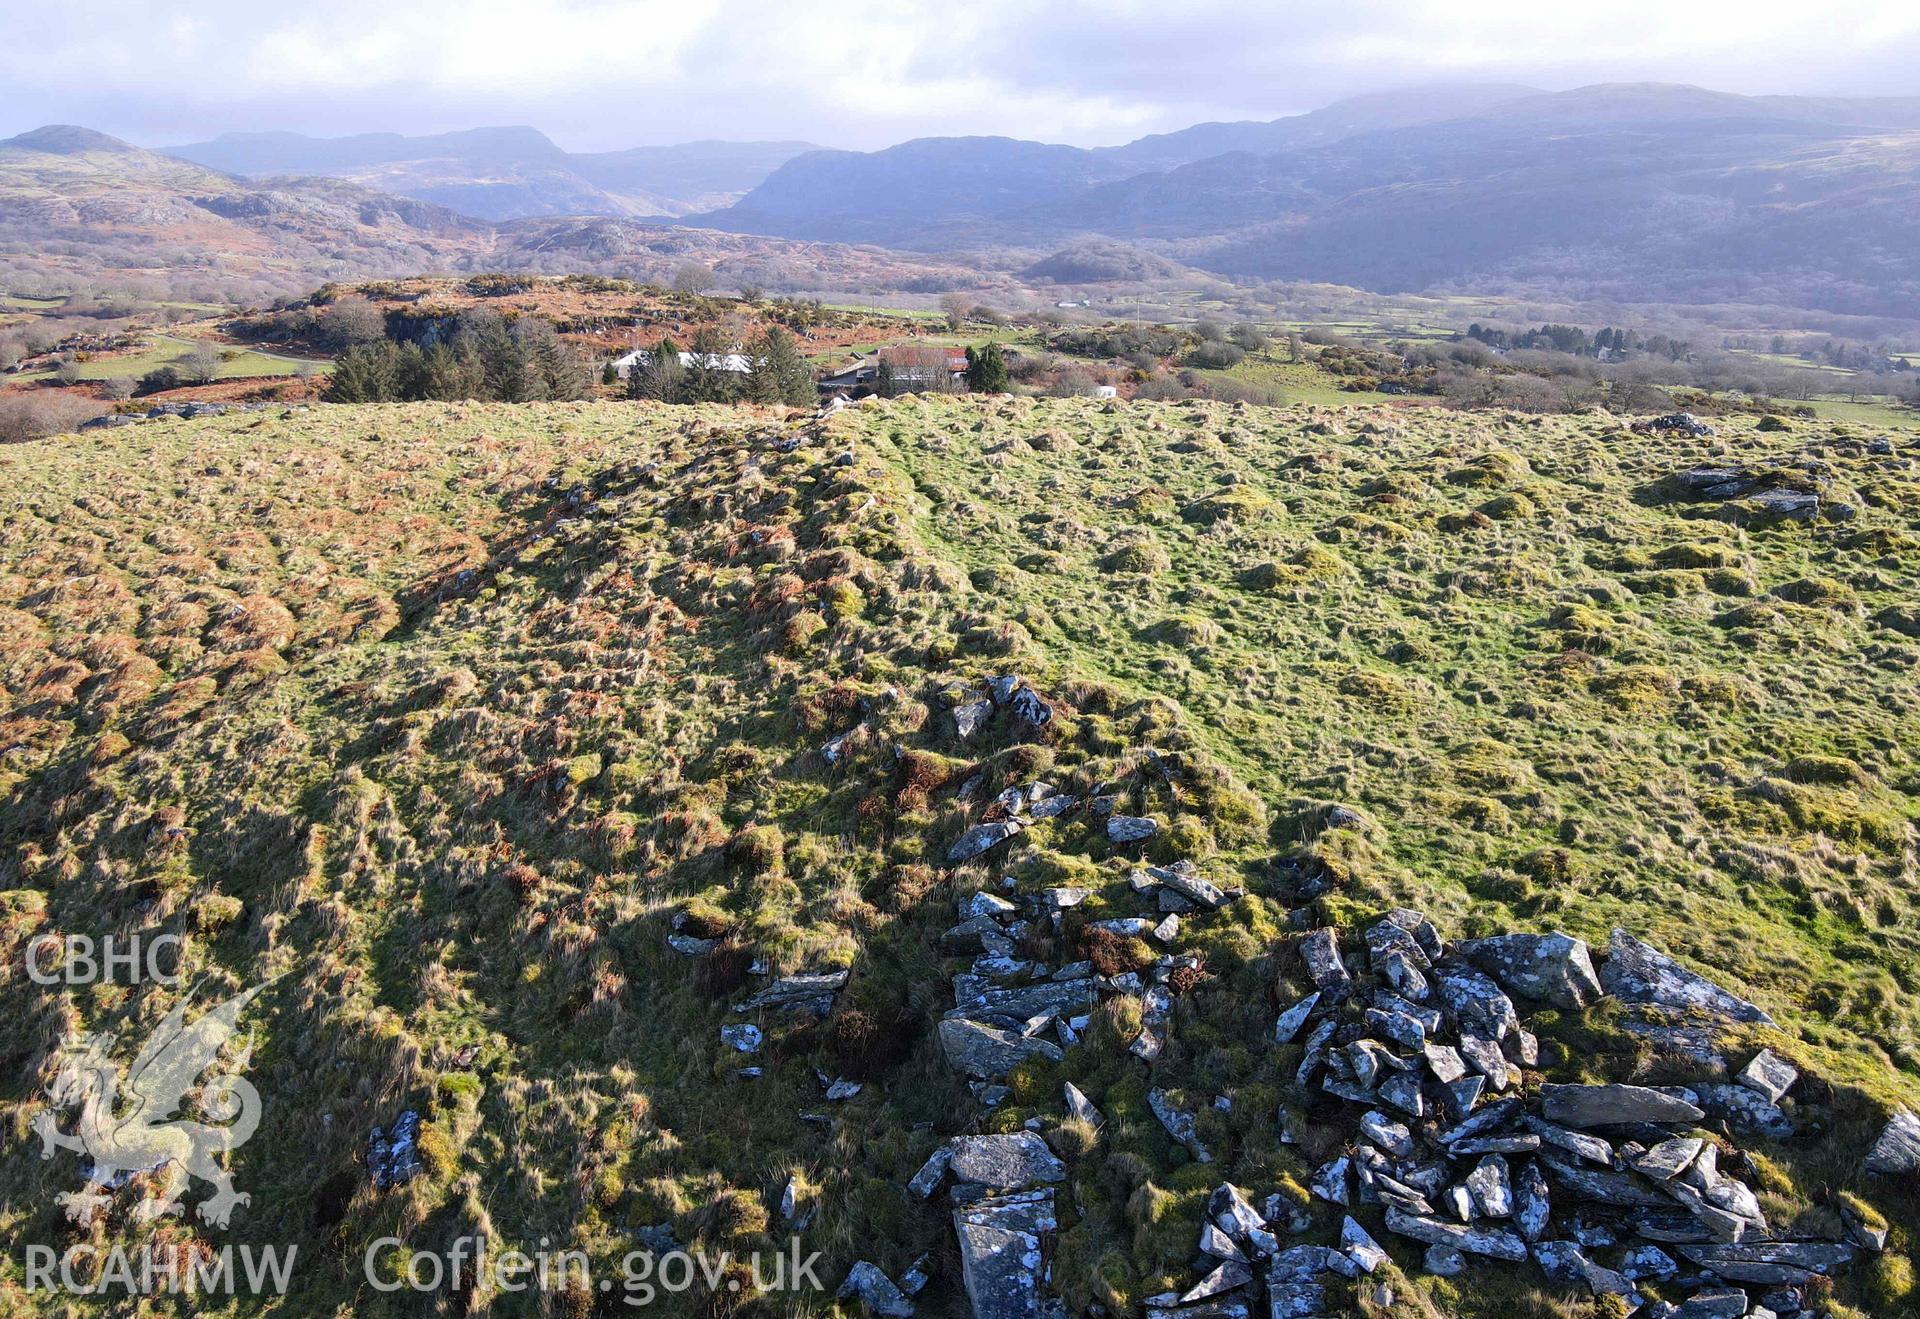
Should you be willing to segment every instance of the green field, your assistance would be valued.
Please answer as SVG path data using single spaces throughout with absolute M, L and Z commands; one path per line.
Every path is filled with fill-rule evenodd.
M 1857 401 L 1833 396 L 1823 396 L 1812 401 L 1810 405 L 1820 417 L 1827 420 L 1880 429 L 1910 428 L 1920 421 L 1920 413 L 1889 398 L 1863 398 Z
M 121 378 L 137 380 L 146 373 L 168 365 L 179 366 L 198 341 L 156 333 L 142 352 L 106 357 L 78 363 L 79 379 L 94 381 Z M 285 377 L 295 374 L 304 360 L 231 345 L 220 345 L 222 358 L 216 372 L 216 379 Z M 20 373 L 19 380 L 36 381 L 54 378 L 57 373 L 54 369 Z M 325 361 L 312 361 L 314 367 L 324 369 Z
M 1192 373 L 1203 380 L 1223 380 L 1246 386 L 1274 391 L 1280 402 L 1336 407 L 1386 401 L 1388 395 L 1369 391 L 1356 393 L 1340 389 L 1340 378 L 1308 361 L 1293 363 L 1284 360 L 1285 345 L 1275 345 L 1270 359 L 1255 354 L 1228 370 L 1197 370 Z
M 914 308 L 897 308 L 865 303 L 839 302 L 826 302 L 821 304 L 823 310 L 850 313 L 881 319 L 894 319 L 912 322 L 941 321 L 946 320 L 946 313 L 936 309 Z
M 250 1201 L 228 1232 L 135 1220 L 136 1183 L 89 1230 L 96 1246 L 178 1238 L 298 1243 L 300 1290 L 273 1304 L 196 1299 L 195 1314 L 416 1315 L 426 1302 L 366 1285 L 361 1257 L 383 1235 L 428 1249 L 477 1230 L 526 1250 L 548 1237 L 613 1275 L 645 1229 L 737 1256 L 786 1242 L 779 1197 L 792 1177 L 829 1289 L 861 1258 L 895 1276 L 929 1256 L 928 1319 L 966 1313 L 948 1203 L 903 1188 L 944 1136 L 1035 1129 L 1064 1162 L 1050 1281 L 1071 1309 L 1138 1317 L 1148 1296 L 1188 1285 L 1207 1193 L 1223 1179 L 1306 1207 L 1290 1245 L 1337 1241 L 1343 1212 L 1300 1189 L 1348 1139 L 1359 1109 L 1295 1083 L 1301 1043 L 1273 1044 L 1274 1013 L 1304 992 L 1297 935 L 1330 924 L 1360 966 L 1358 930 L 1398 904 L 1426 911 L 1446 937 L 1557 929 L 1599 945 L 1622 925 L 1772 1013 L 1723 1044 L 1737 1064 L 1764 1043 L 1808 1073 L 1786 1103 L 1802 1135 L 1736 1142 L 1766 1218 L 1783 1232 L 1832 1236 L 1842 1192 L 1891 1222 L 1887 1253 L 1843 1274 L 1823 1306 L 1835 1319 L 1910 1315 L 1920 1194 L 1859 1173 L 1860 1155 L 1895 1105 L 1920 1102 L 1920 687 L 1920 498 L 1909 424 L 1894 462 L 1821 420 L 1767 433 L 1740 417 L 1704 439 L 1635 436 L 1609 418 L 1390 408 L 1345 396 L 1288 407 L 924 395 L 811 415 L 618 403 L 330 406 L 154 424 L 0 448 L 0 936 L 10 960 L 41 932 L 185 933 L 198 1005 L 271 979 L 242 1022 L 266 1120 L 228 1162 Z M 1149 968 L 1158 949 L 1087 923 L 1142 913 L 1133 870 L 1183 860 L 1240 899 L 1183 915 L 1174 948 L 1205 960 L 1174 985 L 1164 1052 L 1135 1058 L 1142 999 L 1107 996 L 1078 1045 L 1012 1069 L 1004 1103 L 985 1109 L 942 1051 L 937 1028 L 973 958 L 942 943 L 961 903 L 1085 888 L 1057 931 L 1035 920 L 1017 959 Z M 1393 1256 L 1372 1279 L 1329 1279 L 1327 1312 L 1380 1319 L 1594 1319 L 1609 1312 L 1527 1267 L 1481 1262 L 1446 1280 L 1367 1203 L 1353 1210 Z M 1610 1003 L 1530 1012 L 1541 1050 L 1521 1081 L 1701 1082 L 1709 1067 L 1630 1032 Z M 0 1161 L 0 1235 L 11 1241 L 69 1240 L 56 1195 L 79 1186 L 76 1157 L 31 1158 L 52 1059 L 0 1073 L 0 1104 L 18 1156 Z M 15 979 L 0 1056 L 43 1060 L 63 1033 L 114 1030 L 127 1057 L 184 990 L 66 989 Z M 1119 846 L 1085 809 L 1037 820 L 986 858 L 949 865 L 950 844 L 1038 780 L 1159 825 L 1147 843 Z M 1669 478 L 1700 463 L 1825 482 L 1829 520 L 1769 523 L 1755 507 L 1682 500 Z M 847 971 L 827 1020 L 733 1008 L 766 982 L 767 972 Z M 362 1160 L 369 1129 L 417 1108 L 423 1175 L 376 1192 Z M 969 738 L 955 717 L 989 677 L 1019 673 L 1052 705 L 1044 727 L 991 708 Z M 1198 1163 L 1149 1111 L 1150 1086 L 1186 1103 L 1213 1160 Z M 744 1315 L 697 1292 L 660 1299 L 671 1315 Z M 752 1020 L 767 1036 L 751 1058 L 721 1043 L 720 1027 Z M 1100 1129 L 1062 1117 L 1067 1080 L 1105 1113 Z M 0 1277 L 8 1312 L 36 1312 L 10 1263 Z M 616 1314 L 571 1291 L 542 1313 Z M 72 1297 L 63 1314 L 117 1314 L 107 1299 Z M 822 1078 L 861 1081 L 851 1098 L 826 1099 Z M 1297 368 L 1255 364 L 1285 391 Z M 1307 1130 L 1283 1144 L 1282 1108 Z

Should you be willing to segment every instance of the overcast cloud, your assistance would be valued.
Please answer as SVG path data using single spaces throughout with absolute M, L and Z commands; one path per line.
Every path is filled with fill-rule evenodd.
M 789 138 L 866 149 L 925 134 L 995 133 L 1088 145 L 1115 143 L 1209 119 L 1272 119 L 1357 93 L 1439 81 L 1502 80 L 1560 89 L 1597 81 L 1687 81 L 1734 92 L 1920 96 L 1920 7 L 1907 0 L 1831 0 L 1823 5 L 1717 0 L 1614 0 L 1579 11 L 1537 0 L 1377 0 L 1251 5 L 1244 0 L 884 0 L 874 5 L 788 0 L 340 0 L 300 8 L 211 0 L 175 7 L 123 0 L 0 0 L 7 70 L 0 82 L 0 137 L 53 121 L 85 124 L 146 145 L 174 144 L 236 130 L 283 129 L 326 135 L 376 130 L 418 133 L 484 125 L 531 123 L 571 150 L 593 150 L 703 138 Z

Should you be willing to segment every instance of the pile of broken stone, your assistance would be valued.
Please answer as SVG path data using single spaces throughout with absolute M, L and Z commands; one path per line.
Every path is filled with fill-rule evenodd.
M 1164 949 L 1147 970 L 1103 977 L 1084 959 L 1053 967 L 1021 958 L 1019 949 L 1029 932 L 1061 932 L 1066 913 L 1088 899 L 1088 889 L 1051 887 L 1020 902 L 985 890 L 960 901 L 958 923 L 942 934 L 941 945 L 949 953 L 973 956 L 968 968 L 954 977 L 955 1005 L 938 1025 L 939 1042 L 950 1065 L 966 1074 L 983 1109 L 998 1106 L 1009 1093 L 1001 1078 L 1032 1057 L 1058 1062 L 1080 1039 L 1101 996 L 1129 996 L 1140 1000 L 1142 1029 L 1130 1046 L 1132 1053 L 1150 1064 L 1164 1045 L 1175 973 L 1198 966 L 1198 959 L 1170 949 L 1184 913 L 1215 910 L 1241 895 L 1216 887 L 1185 861 L 1169 867 L 1146 867 L 1132 873 L 1128 887 L 1145 904 L 1159 909 L 1153 916 L 1121 917 L 1090 923 L 1125 936 L 1143 936 L 1159 942 Z M 951 1173 L 950 1201 L 965 1290 L 979 1319 L 1019 1319 L 1058 1312 L 1042 1243 L 1056 1228 L 1053 1184 L 1064 1179 L 1065 1169 L 1035 1131 L 1042 1119 L 1034 1118 L 1017 1134 L 955 1137 L 938 1148 L 908 1186 L 915 1195 L 930 1198 Z M 1067 1116 L 1097 1128 L 1105 1119 L 1085 1095 L 1070 1083 L 1063 1087 Z M 1156 1090 L 1149 1098 L 1162 1121 L 1184 1130 L 1198 1153 L 1191 1115 L 1177 1112 Z
M 1159 1054 L 1171 1005 L 1170 980 L 1179 969 L 1198 967 L 1198 959 L 1172 951 L 1183 913 L 1214 910 L 1239 896 L 1203 879 L 1189 862 L 1166 867 L 1145 867 L 1132 872 L 1131 891 L 1158 907 L 1157 915 L 1100 919 L 1089 924 L 1124 937 L 1142 937 L 1161 945 L 1161 954 L 1146 971 L 1101 977 L 1085 959 L 1053 967 L 1022 959 L 1017 950 L 1029 932 L 1060 932 L 1066 912 L 1086 901 L 1090 890 L 1074 886 L 1042 889 L 1028 909 L 996 893 L 981 891 L 960 902 L 960 922 L 940 936 L 943 951 L 974 955 L 971 965 L 953 979 L 955 1005 L 939 1024 L 939 1040 L 950 1064 L 972 1077 L 974 1093 L 990 1108 L 1007 1093 L 999 1079 L 1032 1056 L 1058 1062 L 1079 1039 L 1101 994 L 1138 997 L 1144 1029 L 1132 1044 L 1132 1053 L 1150 1063 Z
M 1018 835 L 1036 822 L 1080 812 L 1098 820 L 1109 842 L 1122 846 L 1147 842 L 1159 832 L 1159 822 L 1149 817 L 1127 815 L 1119 810 L 1120 799 L 1116 788 L 1100 785 L 1086 798 L 1063 792 L 1044 782 L 1006 788 L 990 805 L 991 817 L 969 828 L 952 844 L 945 858 L 950 866 L 975 860 Z M 963 743 L 971 741 L 989 723 L 997 709 L 1006 709 L 1015 725 L 1033 733 L 1048 726 L 1055 717 L 1054 708 L 1017 674 L 989 677 L 984 695 L 975 695 L 956 704 L 952 712 L 955 733 Z M 963 802 L 971 798 L 981 782 L 978 775 L 962 784 L 955 797 Z M 1146 753 L 1145 767 L 1166 772 L 1157 752 Z
M 1629 1311 L 1666 1319 L 1800 1315 L 1805 1285 L 1884 1245 L 1884 1233 L 1854 1219 L 1847 1242 L 1787 1239 L 1772 1231 L 1752 1190 L 1722 1165 L 1738 1163 L 1709 1129 L 1784 1138 L 1794 1126 L 1779 1102 L 1799 1079 L 1794 1067 L 1763 1049 L 1728 1082 L 1657 1088 L 1617 1084 L 1542 1085 L 1536 1099 L 1521 1097 L 1521 1068 L 1537 1066 L 1540 1050 L 1510 996 L 1578 1010 L 1610 994 L 1630 1005 L 1645 1030 L 1659 1030 L 1662 1017 L 1764 1023 L 1767 1015 L 1621 930 L 1614 933 L 1600 972 L 1586 944 L 1563 934 L 1514 934 L 1447 945 L 1420 914 L 1399 909 L 1364 931 L 1368 989 L 1349 972 L 1334 930 L 1315 930 L 1300 939 L 1299 956 L 1314 990 L 1279 1015 L 1275 1043 L 1304 1042 L 1294 1080 L 1351 1104 L 1354 1138 L 1313 1176 L 1312 1194 L 1339 1207 L 1377 1206 L 1387 1231 L 1425 1245 L 1425 1268 L 1449 1276 L 1467 1267 L 1467 1258 L 1537 1266 L 1551 1281 L 1621 1298 Z M 1359 1222 L 1345 1218 L 1339 1247 L 1280 1246 L 1273 1229 L 1281 1203 L 1260 1215 L 1233 1186 L 1220 1187 L 1201 1230 L 1202 1276 L 1185 1292 L 1152 1298 L 1149 1310 L 1178 1319 L 1240 1319 L 1263 1285 L 1270 1319 L 1323 1314 L 1322 1275 L 1370 1273 L 1385 1257 Z M 1651 1281 L 1684 1302 L 1647 1301 L 1639 1285 Z M 1698 1047 L 1697 1027 L 1675 1024 L 1680 1044 Z M 1294 1117 L 1282 1110 L 1282 1139 L 1295 1141 Z

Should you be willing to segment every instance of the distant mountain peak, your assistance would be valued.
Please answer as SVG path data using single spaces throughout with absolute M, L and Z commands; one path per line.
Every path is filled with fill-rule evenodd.
M 134 153 L 140 149 L 126 142 L 95 130 L 75 125 L 46 125 L 0 142 L 0 148 L 9 148 L 61 155 L 75 155 L 93 152 Z

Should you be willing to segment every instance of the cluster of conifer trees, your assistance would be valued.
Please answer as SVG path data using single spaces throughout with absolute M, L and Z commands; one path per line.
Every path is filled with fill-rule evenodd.
M 590 393 L 591 373 L 576 351 L 557 337 L 549 321 L 526 315 L 510 323 L 489 308 L 468 309 L 407 342 L 384 339 L 357 344 L 338 355 L 325 399 L 345 403 L 468 399 L 513 402 L 580 399 Z

